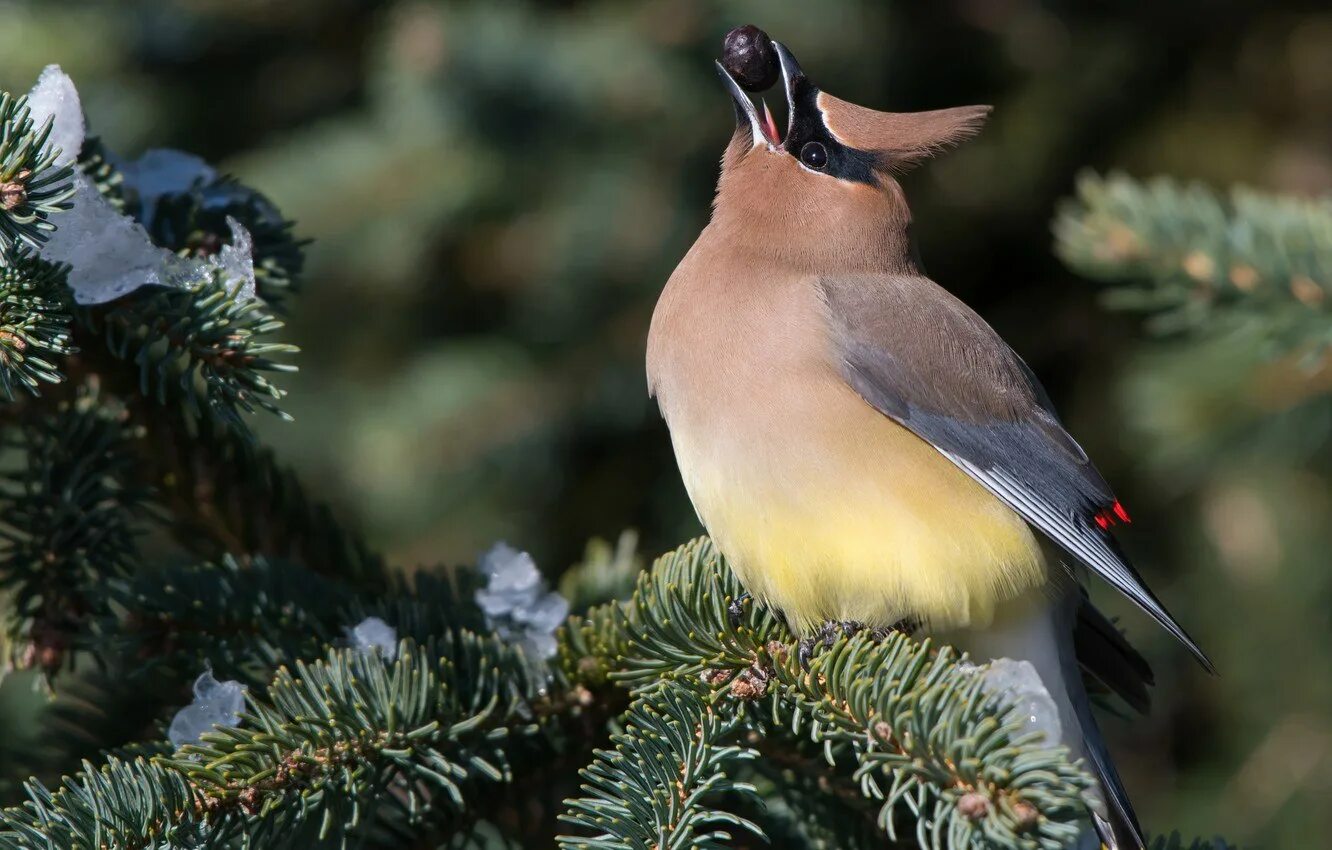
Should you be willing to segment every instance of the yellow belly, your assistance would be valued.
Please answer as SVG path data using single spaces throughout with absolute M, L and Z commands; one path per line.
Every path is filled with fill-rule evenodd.
M 937 629 L 985 626 L 999 603 L 1045 582 L 1046 566 L 1040 545 L 1024 521 L 930 446 L 851 395 L 834 394 L 802 410 L 764 410 L 691 429 L 689 422 L 672 423 L 672 434 L 686 486 L 702 521 L 751 594 L 782 611 L 795 628 L 806 633 L 827 620 L 851 620 L 883 627 L 912 616 Z

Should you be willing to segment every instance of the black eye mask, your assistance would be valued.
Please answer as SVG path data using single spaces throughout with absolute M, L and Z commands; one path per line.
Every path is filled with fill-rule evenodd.
M 875 157 L 868 152 L 849 147 L 837 141 L 823 123 L 823 116 L 817 104 L 819 90 L 803 76 L 793 81 L 791 96 L 789 127 L 783 148 L 811 170 L 841 179 L 873 185 L 878 185 L 873 169 Z

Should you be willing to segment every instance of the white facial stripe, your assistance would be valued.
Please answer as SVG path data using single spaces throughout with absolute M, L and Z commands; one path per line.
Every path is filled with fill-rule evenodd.
M 815 100 L 815 105 L 818 111 L 820 122 L 836 142 L 850 148 L 856 148 L 857 146 L 852 144 L 839 133 L 830 121 L 829 116 L 823 106 L 822 102 L 826 94 L 821 89 L 817 94 Z

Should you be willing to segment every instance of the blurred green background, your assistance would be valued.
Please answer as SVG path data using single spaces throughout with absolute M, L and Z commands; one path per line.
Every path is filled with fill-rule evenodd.
M 1133 318 L 1102 310 L 1093 286 L 1064 270 L 1050 252 L 1049 219 L 1081 168 L 1120 169 L 1315 196 L 1332 191 L 1332 12 L 1320 3 L 940 1 L 930 2 L 613 2 L 284 0 L 82 3 L 0 2 L 0 87 L 25 92 L 44 64 L 58 61 L 80 86 L 93 131 L 124 156 L 162 145 L 197 152 L 269 195 L 315 244 L 287 338 L 303 347 L 287 406 L 296 422 L 256 421 L 262 436 L 398 564 L 466 562 L 499 538 L 529 550 L 552 576 L 579 557 L 586 539 L 635 528 L 650 556 L 700 532 L 678 479 L 664 426 L 645 393 L 642 357 L 656 293 L 703 224 L 733 112 L 710 64 L 726 29 L 753 21 L 789 45 L 822 87 L 852 101 L 896 111 L 988 102 L 997 110 L 981 137 L 905 180 L 930 274 L 979 309 L 1031 364 L 1137 520 L 1124 541 L 1164 600 L 1211 653 L 1222 673 L 1210 679 L 1143 619 L 1104 591 L 1097 598 L 1118 614 L 1157 668 L 1156 708 L 1150 717 L 1105 722 L 1148 830 L 1223 835 L 1240 845 L 1324 847 L 1332 830 L 1332 509 L 1328 376 L 1264 366 L 1234 337 L 1207 346 L 1149 340 Z

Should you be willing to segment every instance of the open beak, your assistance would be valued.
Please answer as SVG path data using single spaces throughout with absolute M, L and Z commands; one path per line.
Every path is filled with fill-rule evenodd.
M 798 92 L 811 86 L 808 79 L 793 55 L 784 45 L 776 41 L 772 41 L 773 47 L 778 57 L 782 81 L 787 101 L 787 135 L 789 135 L 797 113 L 796 101 Z
M 780 147 L 782 143 L 780 134 L 771 112 L 764 101 L 762 117 L 751 99 L 719 61 L 716 65 L 718 73 L 733 99 L 736 112 L 737 124 L 742 126 L 747 124 L 751 131 L 753 147 L 765 143 L 775 147 Z

